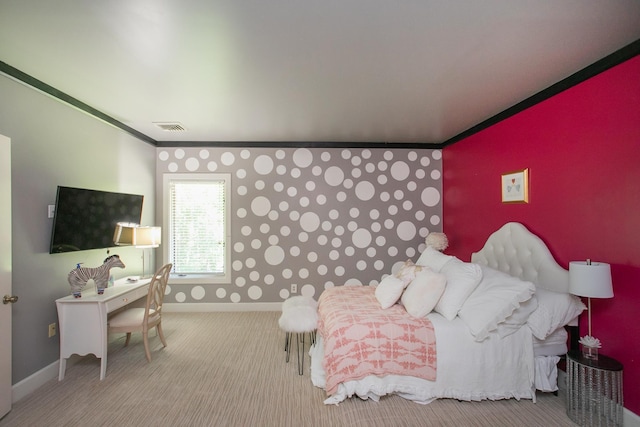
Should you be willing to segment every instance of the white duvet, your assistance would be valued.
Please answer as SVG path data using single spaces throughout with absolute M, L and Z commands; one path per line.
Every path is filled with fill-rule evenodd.
M 502 339 L 495 333 L 482 342 L 476 342 L 461 319 L 456 317 L 452 322 L 433 312 L 427 316 L 433 323 L 436 335 L 437 355 L 437 381 L 429 381 L 413 377 L 390 375 L 384 377 L 368 376 L 363 379 L 340 384 L 337 392 L 326 399 L 324 404 L 337 404 L 346 399 L 353 396 L 377 401 L 382 396 L 389 394 L 396 394 L 418 403 L 427 404 L 438 398 L 451 398 L 468 401 L 489 399 L 494 400 L 511 398 L 535 400 L 534 374 L 535 375 L 532 335 L 529 328 L 525 327 Z M 325 377 L 322 362 L 324 351 L 322 340 L 319 336 L 317 344 L 309 350 L 312 358 L 311 369 L 311 377 L 314 385 L 324 389 Z

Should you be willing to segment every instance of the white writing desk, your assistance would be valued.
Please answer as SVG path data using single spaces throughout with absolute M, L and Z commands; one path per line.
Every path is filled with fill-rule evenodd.
M 129 282 L 125 279 L 118 280 L 113 287 L 106 288 L 103 295 L 99 295 L 95 292 L 95 288 L 88 284 L 83 291 L 81 298 L 75 298 L 71 295 L 56 300 L 59 324 L 60 344 L 59 381 L 64 379 L 67 359 L 74 353 L 83 356 L 91 353 L 101 360 L 100 380 L 105 379 L 107 362 L 108 324 L 107 314 L 147 296 L 150 278 L 147 279 L 141 279 L 136 282 Z

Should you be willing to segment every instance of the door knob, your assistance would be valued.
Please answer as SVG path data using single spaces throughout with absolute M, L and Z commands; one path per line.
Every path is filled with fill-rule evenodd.
M 18 301 L 18 296 L 14 296 L 6 295 L 3 298 L 3 304 L 14 303 Z

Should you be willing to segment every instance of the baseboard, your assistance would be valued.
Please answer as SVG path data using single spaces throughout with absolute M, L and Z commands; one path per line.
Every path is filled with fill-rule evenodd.
M 282 302 L 278 302 L 274 303 L 163 303 L 163 312 L 240 312 L 263 311 L 281 311 L 282 307 Z
M 15 403 L 27 396 L 52 379 L 57 378 L 59 374 L 59 360 L 58 360 L 36 372 L 28 377 L 20 381 L 12 386 L 12 402 Z
M 629 410 L 623 407 L 623 425 L 626 427 L 640 427 L 640 416 Z M 558 388 L 562 391 L 566 392 L 566 372 L 562 370 L 558 370 Z

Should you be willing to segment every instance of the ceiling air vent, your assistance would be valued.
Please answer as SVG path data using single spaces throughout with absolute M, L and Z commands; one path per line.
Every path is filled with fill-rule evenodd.
M 154 122 L 154 124 L 164 131 L 175 132 L 181 132 L 186 131 L 186 129 L 181 123 L 177 122 Z

